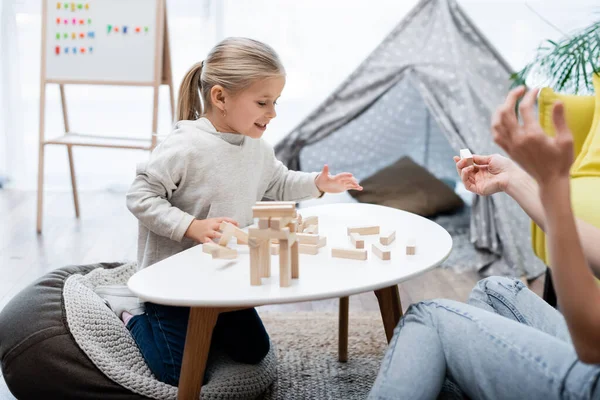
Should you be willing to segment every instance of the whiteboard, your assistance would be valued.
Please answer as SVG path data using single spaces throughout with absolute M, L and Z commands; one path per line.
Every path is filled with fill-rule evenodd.
M 92 0 L 70 1 L 44 0 L 45 4 L 45 79 L 52 81 L 83 81 L 143 84 L 153 84 L 155 80 L 155 63 L 157 48 L 157 34 L 163 32 L 163 26 L 157 26 L 158 7 L 160 0 Z

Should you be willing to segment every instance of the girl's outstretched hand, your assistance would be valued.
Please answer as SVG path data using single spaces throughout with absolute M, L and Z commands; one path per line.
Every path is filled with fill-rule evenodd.
M 323 169 L 316 179 L 315 182 L 318 188 L 321 192 L 332 193 L 340 193 L 349 190 L 356 190 L 360 191 L 363 189 L 351 173 L 342 173 L 335 175 L 330 175 L 328 165 L 325 165 Z

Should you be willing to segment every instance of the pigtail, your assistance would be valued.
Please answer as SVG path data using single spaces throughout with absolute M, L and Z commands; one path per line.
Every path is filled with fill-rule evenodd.
M 177 120 L 197 120 L 202 116 L 204 111 L 200 95 L 202 85 L 201 78 L 204 62 L 194 64 L 186 74 L 180 86 L 178 99 L 177 112 Z

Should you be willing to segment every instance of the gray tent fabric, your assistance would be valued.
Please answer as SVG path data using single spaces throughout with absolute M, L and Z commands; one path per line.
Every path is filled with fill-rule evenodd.
M 463 147 L 480 154 L 503 153 L 492 141 L 489 127 L 492 113 L 503 101 L 509 89 L 512 70 L 478 30 L 454 0 L 422 0 L 349 77 L 313 112 L 276 146 L 276 156 L 292 170 L 320 170 L 325 162 L 337 171 L 351 171 L 359 179 L 364 179 L 407 154 L 440 178 L 457 178 L 452 157 Z M 514 201 L 503 193 L 492 196 L 475 198 L 472 209 L 470 239 L 476 248 L 495 255 L 497 270 L 507 274 L 535 278 L 546 268 L 533 254 L 530 243 L 529 219 Z

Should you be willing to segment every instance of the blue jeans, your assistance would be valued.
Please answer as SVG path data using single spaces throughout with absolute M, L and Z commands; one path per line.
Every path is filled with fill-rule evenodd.
M 585 364 L 579 361 L 571 341 L 565 320 L 561 314 L 528 289 L 518 280 L 495 277 L 481 280 L 473 290 L 467 304 L 448 300 L 425 301 L 410 307 L 396 329 L 369 397 L 373 399 L 436 399 L 445 380 L 456 383 L 465 395 L 473 399 L 600 399 L 600 388 L 596 388 L 600 372 L 600 366 Z
M 190 309 L 186 307 L 165 306 L 152 303 L 145 303 L 146 313 L 132 317 L 127 325 L 143 356 L 149 368 L 158 380 L 171 385 L 178 386 Z M 270 342 L 269 337 L 255 309 L 251 308 L 232 312 L 220 313 L 212 335 L 211 349 L 218 348 L 224 352 L 235 361 L 250 364 L 257 364 L 266 356 L 270 348 Z

